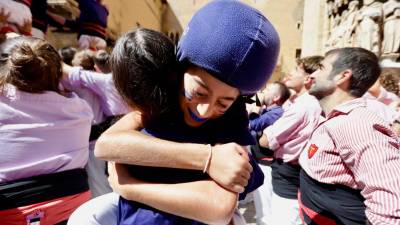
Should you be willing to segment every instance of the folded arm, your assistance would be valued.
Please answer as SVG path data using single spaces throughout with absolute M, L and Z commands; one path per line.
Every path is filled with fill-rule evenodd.
M 150 206 L 159 210 L 179 216 L 199 221 L 208 224 L 228 224 L 231 219 L 237 204 L 237 194 L 224 189 L 212 180 L 204 180 L 185 183 L 170 184 L 152 183 L 141 181 L 134 178 L 129 175 L 124 165 L 111 163 L 109 165 L 109 172 L 110 174 L 109 181 L 115 192 L 119 193 L 123 197 L 128 200 L 136 201 Z
M 138 131 L 142 126 L 141 114 L 135 111 L 126 115 L 101 135 L 96 144 L 95 151 L 95 156 L 103 160 L 110 161 L 126 164 L 146 166 L 152 166 L 183 169 L 203 170 L 209 155 L 209 146 L 203 144 L 183 143 L 168 141 L 145 135 Z M 224 187 L 238 193 L 243 192 L 252 171 L 252 167 L 249 162 L 247 150 L 243 147 L 234 143 L 212 146 L 212 155 L 209 167 L 206 171 L 213 179 Z

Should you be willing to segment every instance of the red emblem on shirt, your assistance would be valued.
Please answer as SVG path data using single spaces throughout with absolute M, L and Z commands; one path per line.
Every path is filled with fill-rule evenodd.
M 314 145 L 316 144 L 311 144 L 308 150 L 308 156 L 310 160 L 317 151 L 318 150 L 318 146 Z

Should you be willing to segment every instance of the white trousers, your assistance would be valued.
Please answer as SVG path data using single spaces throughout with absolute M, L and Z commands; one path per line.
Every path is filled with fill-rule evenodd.
M 106 167 L 106 162 L 95 157 L 94 152 L 95 141 L 91 141 L 89 145 L 89 157 L 88 162 L 85 168 L 88 175 L 88 181 L 90 190 L 93 198 L 112 192 L 112 190 L 108 182 L 108 179 L 105 173 Z
M 264 181 L 263 185 L 258 188 L 258 189 L 254 191 L 254 200 L 256 215 L 257 225 L 271 225 L 270 221 L 272 213 L 271 210 L 271 206 L 272 194 L 273 192 L 272 185 L 271 168 L 272 167 L 259 164 L 260 167 L 264 174 Z
M 38 29 L 34 27 L 32 27 L 32 31 L 31 32 L 32 36 L 37 38 L 44 39 L 45 39 L 45 33 Z
M 302 223 L 300 218 L 299 209 L 299 204 L 297 199 L 292 199 L 282 198 L 274 193 L 272 194 L 271 207 L 271 225 L 301 225 Z
M 119 195 L 113 192 L 98 197 L 91 200 L 85 203 L 76 209 L 70 217 L 67 225 L 117 225 L 118 215 L 118 209 Z

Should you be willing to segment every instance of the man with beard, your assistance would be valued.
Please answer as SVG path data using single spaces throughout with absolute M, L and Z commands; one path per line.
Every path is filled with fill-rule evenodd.
M 334 224 L 359 225 L 368 223 L 375 224 L 400 224 L 400 159 L 399 142 L 387 123 L 373 112 L 368 109 L 366 100 L 361 97 L 377 80 L 381 71 L 379 65 L 378 58 L 370 51 L 360 48 L 340 48 L 328 52 L 319 69 L 310 76 L 314 81 L 308 93 L 317 97 L 326 116 L 325 120 L 320 122 L 300 156 L 300 163 L 301 167 L 299 199 L 302 217 L 305 224 Z

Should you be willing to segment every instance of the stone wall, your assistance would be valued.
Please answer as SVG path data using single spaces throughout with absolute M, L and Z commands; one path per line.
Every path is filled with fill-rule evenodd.
M 355 0 L 326 0 L 326 24 L 324 28 L 327 35 L 325 39 L 323 40 L 325 51 L 333 48 L 346 47 L 362 47 L 372 51 L 383 60 L 389 60 L 393 62 L 399 61 L 400 33 L 400 0 L 388 0 L 384 1 L 372 0 L 365 0 L 361 1 Z
M 280 79 L 295 66 L 295 58 L 301 55 L 301 51 L 303 20 L 303 16 L 304 0 L 240 0 L 243 2 L 261 11 L 275 26 L 279 34 L 281 41 L 281 47 L 278 65 L 270 81 L 278 80 Z M 196 11 L 209 2 L 211 0 L 166 0 L 183 28 L 186 27 L 194 12 Z

